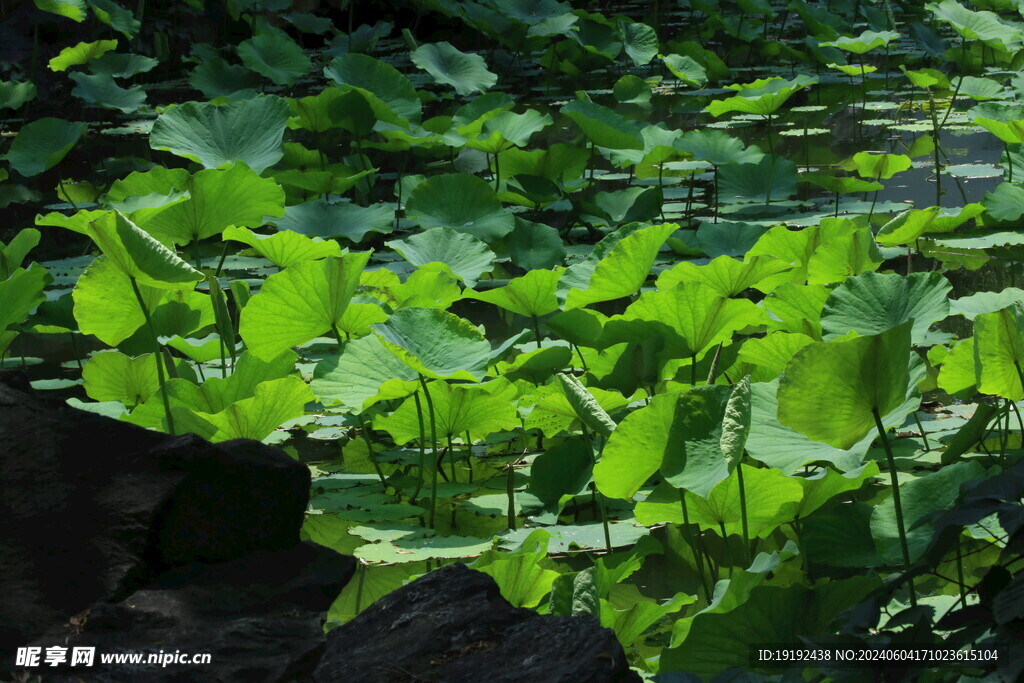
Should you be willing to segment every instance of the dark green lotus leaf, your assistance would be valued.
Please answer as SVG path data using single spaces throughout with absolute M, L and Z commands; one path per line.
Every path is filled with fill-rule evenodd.
M 292 85 L 298 79 L 308 74 L 312 66 L 310 59 L 306 55 L 303 49 L 282 30 L 274 27 L 264 27 L 259 34 L 238 44 L 237 51 L 245 67 L 268 78 L 277 85 Z

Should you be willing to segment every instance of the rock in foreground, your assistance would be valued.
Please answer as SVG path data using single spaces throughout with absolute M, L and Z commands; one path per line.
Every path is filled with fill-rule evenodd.
M 484 681 L 491 683 L 533 681 L 579 683 L 641 680 L 628 667 L 626 656 L 613 633 L 591 616 L 542 616 L 530 610 L 512 607 L 501 595 L 492 577 L 455 563 L 434 571 L 378 600 L 355 619 L 329 632 L 326 649 L 313 678 L 319 683 L 350 681 L 364 683 L 393 683 L 397 681 Z

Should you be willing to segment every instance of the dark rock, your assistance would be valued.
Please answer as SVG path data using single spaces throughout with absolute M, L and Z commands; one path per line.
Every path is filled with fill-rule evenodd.
M 624 653 L 612 631 L 602 628 L 592 616 L 542 616 L 530 610 L 515 608 L 502 598 L 493 578 L 455 563 L 431 573 L 381 598 L 355 619 L 329 632 L 325 651 L 313 679 L 319 682 L 356 681 L 364 683 L 407 681 L 486 681 L 490 683 L 536 681 L 573 683 L 640 680 L 639 676 L 630 670 Z
M 62 401 L 37 397 L 19 372 L 0 374 L 0 596 L 0 653 L 8 652 L 100 601 L 117 601 L 169 567 L 194 562 L 219 562 L 256 551 L 285 549 L 297 543 L 310 482 L 308 469 L 281 452 L 258 442 L 245 440 L 210 444 L 192 435 L 172 437 L 66 406 Z
M 260 551 L 226 563 L 189 566 L 171 570 L 117 604 L 102 603 L 93 607 L 76 633 L 56 629 L 39 638 L 35 644 L 43 648 L 58 643 L 66 647 L 96 647 L 97 658 L 95 667 L 67 667 L 45 678 L 51 682 L 85 680 L 98 683 L 118 681 L 269 681 L 309 679 L 323 648 L 323 615 L 354 572 L 354 559 L 313 544 L 301 543 L 287 550 L 274 552 Z M 210 664 L 153 664 L 100 666 L 99 653 L 173 654 L 177 652 L 190 655 L 210 653 Z

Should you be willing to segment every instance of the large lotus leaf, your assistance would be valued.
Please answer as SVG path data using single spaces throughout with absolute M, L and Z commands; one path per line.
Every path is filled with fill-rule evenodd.
M 755 163 L 725 165 L 718 170 L 718 194 L 724 201 L 751 202 L 766 202 L 772 200 L 784 200 L 796 193 L 797 175 L 796 163 L 775 155 L 765 155 Z
M 49 61 L 49 68 L 55 72 L 64 71 L 70 67 L 83 64 L 100 57 L 104 54 L 117 48 L 119 41 L 115 40 L 103 40 L 87 43 L 82 41 L 74 46 L 62 49 L 60 53 Z
M 493 4 L 501 14 L 520 23 L 533 26 L 549 20 L 573 12 L 570 3 L 553 0 L 495 0 Z
M 868 228 L 852 230 L 845 234 L 823 239 L 811 255 L 807 263 L 807 284 L 829 284 L 844 281 L 846 278 L 877 269 L 884 260 Z
M 786 365 L 795 353 L 815 340 L 805 334 L 775 331 L 762 338 L 751 338 L 744 341 L 742 346 L 738 353 L 738 360 L 756 366 L 759 370 L 754 374 L 758 380 L 770 381 L 780 376 Z
M 1024 400 L 1024 329 L 1024 303 L 1017 302 L 997 312 L 978 314 L 974 320 L 975 358 L 980 371 L 978 388 L 982 393 L 999 395 L 1013 401 Z
M 975 357 L 975 337 L 970 337 L 953 346 L 942 360 L 938 376 L 936 381 L 939 388 L 952 395 L 969 390 L 974 390 L 978 381 L 978 369 Z
M 406 208 L 409 215 L 417 220 L 424 228 L 445 227 L 474 236 L 489 244 L 511 232 L 515 225 L 513 215 L 505 211 L 491 186 L 481 178 L 467 174 L 456 173 L 435 176 L 417 186 L 409 197 Z
M 757 586 L 752 589 L 747 600 L 728 612 L 700 614 L 694 619 L 685 641 L 677 647 L 662 650 L 660 665 L 662 671 L 686 671 L 706 681 L 741 662 L 749 662 L 750 645 L 756 643 L 801 643 L 801 637 L 812 637 L 831 632 L 828 626 L 839 614 L 856 605 L 880 588 L 880 579 L 872 577 L 855 577 L 849 579 L 819 583 L 813 590 L 800 584 L 789 586 Z
M 326 76 L 340 85 L 349 87 L 359 91 L 367 100 L 378 119 L 403 127 L 408 127 L 409 123 L 419 123 L 422 116 L 422 107 L 415 89 L 407 78 L 391 65 L 363 54 L 351 53 L 336 57 L 323 71 Z
M 498 586 L 502 597 L 516 608 L 534 608 L 550 593 L 555 580 L 560 576 L 558 572 L 544 566 L 549 550 L 548 546 L 551 535 L 546 529 L 538 529 L 531 532 L 515 552 L 500 552 L 492 549 L 485 552 L 470 565 L 473 569 L 489 575 Z
M 895 411 L 903 412 L 906 407 L 907 388 L 910 383 L 910 366 L 911 320 L 879 334 L 854 338 L 847 341 L 819 342 L 806 346 L 795 355 L 787 366 L 778 390 L 778 416 L 781 423 L 815 440 L 823 441 L 837 448 L 848 449 L 875 429 L 875 415 L 886 417 Z M 827 405 L 829 410 L 821 411 L 821 405 Z
M 983 127 L 1004 143 L 1017 144 L 1024 142 L 1024 119 L 1015 119 L 1003 120 L 982 116 L 975 116 L 971 121 L 976 125 Z M 989 109 L 985 112 L 995 116 L 999 115 L 995 110 Z M 1017 109 L 1011 109 L 1015 114 L 1019 116 L 1021 112 Z M 982 108 L 978 107 L 971 110 L 973 112 Z M 1003 107 L 998 108 L 1002 111 L 1007 109 Z
M 511 279 L 506 286 L 477 292 L 468 290 L 463 297 L 485 301 L 523 316 L 536 317 L 552 313 L 558 309 L 558 303 L 555 289 L 564 269 L 556 270 L 534 270 L 521 277 Z
M 919 344 L 927 339 L 930 325 L 949 316 L 952 286 L 944 276 L 936 272 L 913 273 L 909 275 L 883 274 L 870 271 L 844 280 L 829 296 L 821 316 L 821 322 L 825 340 L 835 339 L 853 330 L 862 336 L 881 333 L 908 320 L 913 320 L 911 331 L 911 343 Z
M 593 198 L 593 207 L 595 215 L 612 227 L 629 222 L 651 222 L 661 211 L 663 198 L 661 189 L 657 187 L 644 188 L 640 187 L 632 187 L 612 192 L 598 192 Z
M 21 266 L 24 259 L 33 248 L 38 245 L 41 237 L 41 232 L 33 228 L 25 228 L 18 232 L 6 246 L 0 240 L 0 280 L 5 280 L 10 277 L 13 272 Z
M 525 424 L 527 429 L 539 429 L 547 436 L 554 436 L 560 432 L 581 424 L 578 409 L 570 400 L 560 382 L 539 387 L 531 395 L 527 402 L 533 402 L 533 408 L 526 420 Z M 604 390 L 592 386 L 585 389 L 596 402 L 606 416 L 625 407 L 630 401 L 617 392 Z
M 926 209 L 905 211 L 884 225 L 876 235 L 877 242 L 885 247 L 911 243 L 926 233 L 942 233 L 951 232 L 967 221 L 979 215 L 987 209 L 991 215 L 991 208 L 977 203 L 972 203 L 956 209 L 944 210 L 940 207 L 930 207 Z
M 983 203 L 986 212 L 993 218 L 1000 221 L 1015 221 L 1024 215 L 1024 190 L 1016 183 L 1001 183 L 994 191 L 986 193 Z
M 104 74 L 97 74 L 91 75 L 80 73 L 73 73 L 68 76 L 76 83 L 76 87 L 72 90 L 72 94 L 91 104 L 95 104 L 108 109 L 116 109 L 126 114 L 134 113 L 145 103 L 146 94 L 141 86 L 135 86 L 128 89 L 123 88 L 116 83 L 111 76 Z
M 418 388 L 417 373 L 388 349 L 377 335 L 369 335 L 345 342 L 339 353 L 324 359 L 317 364 L 310 387 L 321 402 L 340 401 L 358 413 L 381 400 L 404 397 Z
M 85 391 L 93 399 L 99 401 L 119 401 L 127 406 L 132 407 L 144 402 L 159 389 L 159 384 L 156 363 L 160 362 L 155 354 L 149 353 L 134 358 L 115 351 L 99 352 L 92 356 L 82 369 L 82 377 Z
M 585 261 L 569 269 L 559 286 L 559 297 L 564 299 L 566 308 L 575 308 L 598 302 L 629 296 L 636 293 L 645 282 L 660 249 L 668 237 L 679 227 L 675 224 L 666 223 L 628 231 L 602 254 L 596 248 L 594 253 L 600 259 Z
M 875 179 L 890 179 L 897 173 L 910 169 L 912 164 L 910 157 L 905 155 L 879 154 L 868 152 L 859 152 L 852 157 L 852 166 L 851 170 L 855 170 L 861 177 Z
M 139 211 L 132 215 L 140 225 L 155 236 L 180 245 L 218 235 L 229 225 L 255 227 L 263 224 L 265 217 L 281 216 L 285 211 L 285 192 L 273 179 L 262 178 L 243 163 L 236 163 L 226 169 L 210 169 L 198 172 L 187 181 L 181 189 L 190 193 L 190 200 L 163 207 Z
M 262 440 L 268 436 L 284 422 L 305 415 L 305 405 L 314 398 L 307 384 L 297 375 L 261 382 L 255 389 L 253 396 L 234 402 L 218 413 L 206 413 L 190 410 L 198 422 L 211 424 L 215 431 L 208 436 L 202 435 L 210 441 L 217 442 L 240 438 Z M 174 411 L 176 424 L 192 426 L 196 422 L 180 420 L 181 410 Z
M 323 258 L 341 256 L 341 249 L 337 242 L 318 238 L 310 238 L 292 231 L 284 231 L 269 235 L 262 235 L 243 227 L 230 226 L 223 231 L 223 239 L 241 242 L 250 246 L 259 254 L 281 268 L 285 268 L 298 262 Z
M 453 302 L 460 298 L 461 292 L 458 282 L 453 276 L 442 270 L 419 269 L 410 274 L 406 281 L 389 289 L 389 300 L 392 310 L 413 307 L 446 309 L 450 307 Z
M 126 38 L 134 38 L 138 33 L 141 27 L 141 22 L 135 18 L 131 11 L 122 7 L 112 0 L 87 0 L 96 17 L 100 22 L 123 34 Z
M 506 111 L 501 112 L 483 124 L 481 136 L 464 143 L 470 148 L 490 154 L 497 154 L 511 146 L 524 147 L 533 134 L 552 124 L 553 120 L 549 114 L 542 114 L 534 109 L 529 109 L 522 114 Z M 446 141 L 457 142 L 450 136 L 446 136 Z
M 76 143 L 87 127 L 86 123 L 68 121 L 61 119 L 47 117 L 35 120 L 22 126 L 6 154 L 7 161 L 17 172 L 24 176 L 38 175 L 59 163 Z
M 410 307 L 397 311 L 385 322 L 372 325 L 373 331 L 377 333 L 389 348 L 412 368 L 424 376 L 437 379 L 464 379 L 475 381 L 482 379 L 490 358 L 490 345 L 479 330 L 467 321 L 451 313 L 439 309 Z
M 385 244 L 400 254 L 406 261 L 418 267 L 430 264 L 443 264 L 469 287 L 475 286 L 481 274 L 493 270 L 495 254 L 481 241 L 474 236 L 445 227 L 438 227 L 411 236 L 403 240 L 391 240 Z
M 887 45 L 892 41 L 899 38 L 900 34 L 894 31 L 879 32 L 867 30 L 857 36 L 844 36 L 832 41 L 819 43 L 823 47 L 833 47 L 859 55 Z
M 566 253 L 565 246 L 557 230 L 551 226 L 532 222 L 516 217 L 514 230 L 506 236 L 504 241 L 513 264 L 527 270 L 548 269 L 561 264 L 564 260 Z
M 997 14 L 989 11 L 971 11 L 955 0 L 944 0 L 940 3 L 930 3 L 925 6 L 937 18 L 953 27 L 960 36 L 967 40 L 980 40 L 991 47 L 1004 51 L 1018 47 L 1021 39 L 1021 30 L 1002 22 Z
M 37 89 L 34 83 L 21 81 L 0 81 L 0 110 L 7 108 L 16 110 L 26 103 L 34 99 L 37 93 Z
M 205 276 L 192 267 L 174 252 L 119 212 L 113 212 L 113 216 L 107 215 L 89 222 L 86 233 L 94 240 L 104 254 L 114 262 L 124 273 L 145 285 L 169 289 L 189 288 Z
M 319 94 L 290 101 L 295 116 L 288 123 L 289 128 L 299 128 L 315 132 L 321 132 L 334 128 L 343 128 L 360 137 L 368 135 L 372 132 L 377 119 L 365 97 L 357 91 L 345 91 L 334 87 L 324 89 Z
M 959 500 L 962 484 L 985 477 L 985 468 L 976 461 L 949 464 L 934 472 L 930 472 L 901 483 L 900 490 L 902 519 L 911 563 L 920 559 L 932 541 L 936 530 L 928 518 L 937 513 L 952 509 Z M 900 526 L 897 520 L 893 499 L 889 498 L 873 507 L 870 523 L 871 535 L 881 556 L 895 565 L 902 561 Z
M 620 26 L 623 36 L 623 46 L 626 53 L 637 67 L 648 64 L 659 52 L 659 42 L 655 30 L 649 25 L 638 22 L 626 23 L 622 22 Z
M 616 428 L 616 424 L 591 391 L 573 375 L 558 373 L 556 378 L 574 414 L 585 428 L 588 428 L 601 437 L 608 438 Z
M 704 284 L 679 284 L 670 290 L 642 293 L 638 300 L 629 306 L 623 316 L 611 319 L 605 326 L 605 337 L 615 333 L 613 328 L 621 325 L 626 332 L 633 321 L 644 321 L 665 327 L 666 350 L 678 357 L 699 358 L 712 347 L 731 338 L 734 332 L 762 322 L 762 312 L 750 300 L 725 298 Z M 644 327 L 636 329 L 640 339 L 650 331 Z
M 366 207 L 346 202 L 331 202 L 324 198 L 320 198 L 285 208 L 283 217 L 276 219 L 268 217 L 267 222 L 274 225 L 280 230 L 292 230 L 301 234 L 325 238 L 344 237 L 355 243 L 359 243 L 371 232 L 389 233 L 394 227 L 394 207 L 384 203 L 374 204 Z
M 262 82 L 261 76 L 240 65 L 230 64 L 220 57 L 211 57 L 196 66 L 189 77 L 188 82 L 191 87 L 202 92 L 208 98 L 225 97 L 231 99 L 246 99 L 249 93 L 255 94 L 255 90 Z
M 0 355 L 4 352 L 17 335 L 17 330 L 7 329 L 24 321 L 31 311 L 47 299 L 43 293 L 46 286 L 52 282 L 52 278 L 45 268 L 37 264 L 32 264 L 28 269 L 16 268 L 10 276 L 0 281 L 0 300 L 3 304 L 0 308 Z
M 764 155 L 757 147 L 746 147 L 743 141 L 722 131 L 713 129 L 688 131 L 674 143 L 675 148 L 691 154 L 695 159 L 705 161 L 715 166 L 733 163 L 745 164 L 759 162 Z
M 156 166 L 145 171 L 135 171 L 123 178 L 114 181 L 102 201 L 104 205 L 132 215 L 137 222 L 142 223 L 144 218 L 156 212 L 143 213 L 143 209 L 161 208 L 173 203 L 186 200 L 191 196 L 187 191 L 192 178 L 186 169 L 169 169 L 162 166 Z M 79 211 L 72 219 L 89 214 Z M 53 213 L 46 217 L 61 220 Z
M 461 52 L 447 42 L 420 45 L 409 55 L 413 64 L 429 73 L 436 82 L 452 86 L 459 95 L 466 95 L 487 90 L 497 83 L 497 75 L 489 71 L 484 60 L 480 55 Z
M 259 34 L 238 44 L 237 51 L 242 63 L 248 68 L 268 78 L 278 85 L 290 86 L 298 79 L 308 74 L 313 65 L 303 49 L 282 30 L 274 27 L 264 27 Z
M 34 4 L 38 9 L 65 17 L 77 22 L 81 22 L 87 17 L 87 6 L 85 0 L 34 0 Z
M 574 121 L 594 145 L 612 149 L 627 149 L 644 150 L 644 141 L 637 124 L 608 108 L 586 100 L 574 100 L 561 108 L 561 113 Z
M 589 446 L 579 439 L 554 442 L 532 462 L 531 473 L 525 494 L 519 497 L 527 514 L 538 512 L 538 507 L 545 512 L 558 513 L 569 499 L 575 496 L 584 494 L 590 481 L 593 464 L 593 455 Z M 536 502 L 528 499 L 532 497 L 537 498 Z
M 683 282 L 695 282 L 704 284 L 723 296 L 732 297 L 751 287 L 766 291 L 770 291 L 758 286 L 764 279 L 790 269 L 791 265 L 770 256 L 753 256 L 746 263 L 726 256 L 721 256 L 702 266 L 689 261 L 683 261 L 670 269 L 661 272 L 657 280 L 658 289 L 665 290 Z
M 74 315 L 83 334 L 92 334 L 108 345 L 116 346 L 136 332 L 145 322 L 145 318 L 132 289 L 129 277 L 108 256 L 102 256 L 94 260 L 78 279 L 73 291 Z M 153 311 L 167 291 L 141 284 L 139 288 L 149 311 Z
M 427 386 L 433 405 L 435 424 L 438 435 L 450 438 L 468 433 L 482 438 L 491 433 L 511 430 L 520 425 L 516 399 L 518 392 L 510 382 L 502 377 L 482 385 L 452 385 L 442 381 L 430 382 Z M 420 413 L 414 398 L 409 396 L 392 414 L 373 419 L 374 428 L 389 433 L 396 444 L 404 444 L 419 438 Z M 421 399 L 421 411 L 425 402 Z
M 714 486 L 729 474 L 729 463 L 721 450 L 722 423 L 730 390 L 727 386 L 708 386 L 682 394 L 659 394 L 654 396 L 651 403 L 627 415 L 610 437 L 594 470 L 596 487 L 606 496 L 631 500 L 649 478 L 659 471 L 674 487 L 692 491 L 705 498 Z
M 261 96 L 217 106 L 211 103 L 189 102 L 169 108 L 156 119 L 150 137 L 151 148 L 170 152 L 200 163 L 207 168 L 215 168 L 227 162 L 243 161 L 258 174 L 276 163 L 283 157 L 282 137 L 289 115 L 289 107 L 284 99 L 271 96 Z
M 298 263 L 266 279 L 260 292 L 252 298 L 241 312 L 239 332 L 251 352 L 257 357 L 268 360 L 278 355 L 288 348 L 302 344 L 337 327 L 359 283 L 359 277 L 369 258 L 369 251 Z
M 116 78 L 129 78 L 140 73 L 149 72 L 159 64 L 159 60 L 132 53 L 108 53 L 89 64 L 89 70 L 96 74 L 101 74 Z
M 707 70 L 698 62 L 688 55 L 668 54 L 660 57 L 665 65 L 674 76 L 687 85 L 700 87 L 706 84 L 708 80 Z
M 962 315 L 969 320 L 973 320 L 978 314 L 995 312 L 1012 305 L 1017 302 L 1024 302 L 1024 290 L 1014 287 L 1009 287 L 997 292 L 982 291 L 950 301 L 950 312 L 954 315 Z
M 739 92 L 736 96 L 723 100 L 716 100 L 707 105 L 706 110 L 716 117 L 731 112 L 737 112 L 769 116 L 775 112 L 798 90 L 818 82 L 818 78 L 800 74 L 795 79 L 789 80 L 778 77 L 762 79 L 747 84 L 727 86 Z

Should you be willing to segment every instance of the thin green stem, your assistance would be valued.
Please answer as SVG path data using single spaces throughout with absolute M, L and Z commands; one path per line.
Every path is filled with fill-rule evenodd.
M 431 468 L 431 494 L 428 521 L 428 526 L 431 530 L 435 528 L 435 519 L 437 492 L 438 461 L 436 430 L 436 421 L 432 398 L 428 390 L 424 376 L 420 373 L 419 381 L 426 400 L 429 416 L 432 455 L 431 460 L 432 464 Z
M 386 493 L 388 488 L 384 474 L 377 459 L 374 449 L 369 429 L 361 413 L 356 415 L 364 442 L 367 448 L 369 461 L 371 461 L 385 493 Z
M 751 547 L 749 533 L 747 509 L 746 494 L 742 469 L 742 464 L 738 464 L 736 468 L 741 514 L 741 523 L 744 551 L 744 557 L 747 568 L 751 563 L 750 551 Z
M 165 376 L 163 359 L 160 350 L 161 346 L 147 306 L 134 276 L 129 275 L 130 282 L 137 301 L 142 311 L 154 348 L 154 355 L 157 369 L 159 389 L 161 394 L 169 433 L 173 435 L 176 433 L 168 395 L 165 388 Z
M 905 571 L 909 572 L 911 564 L 901 501 L 897 470 L 890 444 L 886 435 L 886 431 L 877 408 L 873 408 L 872 411 L 877 431 L 882 442 L 886 456 L 890 474 L 891 484 L 893 492 L 893 501 L 897 524 L 902 557 Z M 907 582 L 912 607 L 916 607 L 917 602 L 913 579 L 908 577 Z
M 925 448 L 925 452 L 930 452 L 930 447 L 927 435 L 925 430 L 919 418 L 917 411 L 913 411 L 913 417 L 920 433 L 921 433 Z
M 535 335 L 535 339 L 537 346 L 538 351 L 541 347 L 541 334 L 540 334 L 538 318 L 536 315 L 531 315 Z
M 704 567 L 703 553 L 697 540 L 699 534 L 694 534 L 690 525 L 688 510 L 685 498 L 686 492 L 682 489 L 678 490 L 683 519 L 683 533 L 694 555 L 696 567 L 700 583 L 705 595 L 707 602 L 710 603 L 712 598 L 711 589 L 707 583 L 707 579 Z
M 425 452 L 425 444 L 426 438 L 423 414 L 419 389 L 413 395 L 417 415 L 419 431 L 418 450 L 419 450 L 418 467 L 418 479 L 415 490 L 409 501 L 415 501 L 418 497 L 423 485 L 424 480 Z
M 514 531 L 516 527 L 515 496 L 514 477 L 514 462 L 510 462 L 507 467 L 506 476 L 507 512 L 507 523 L 508 529 Z

